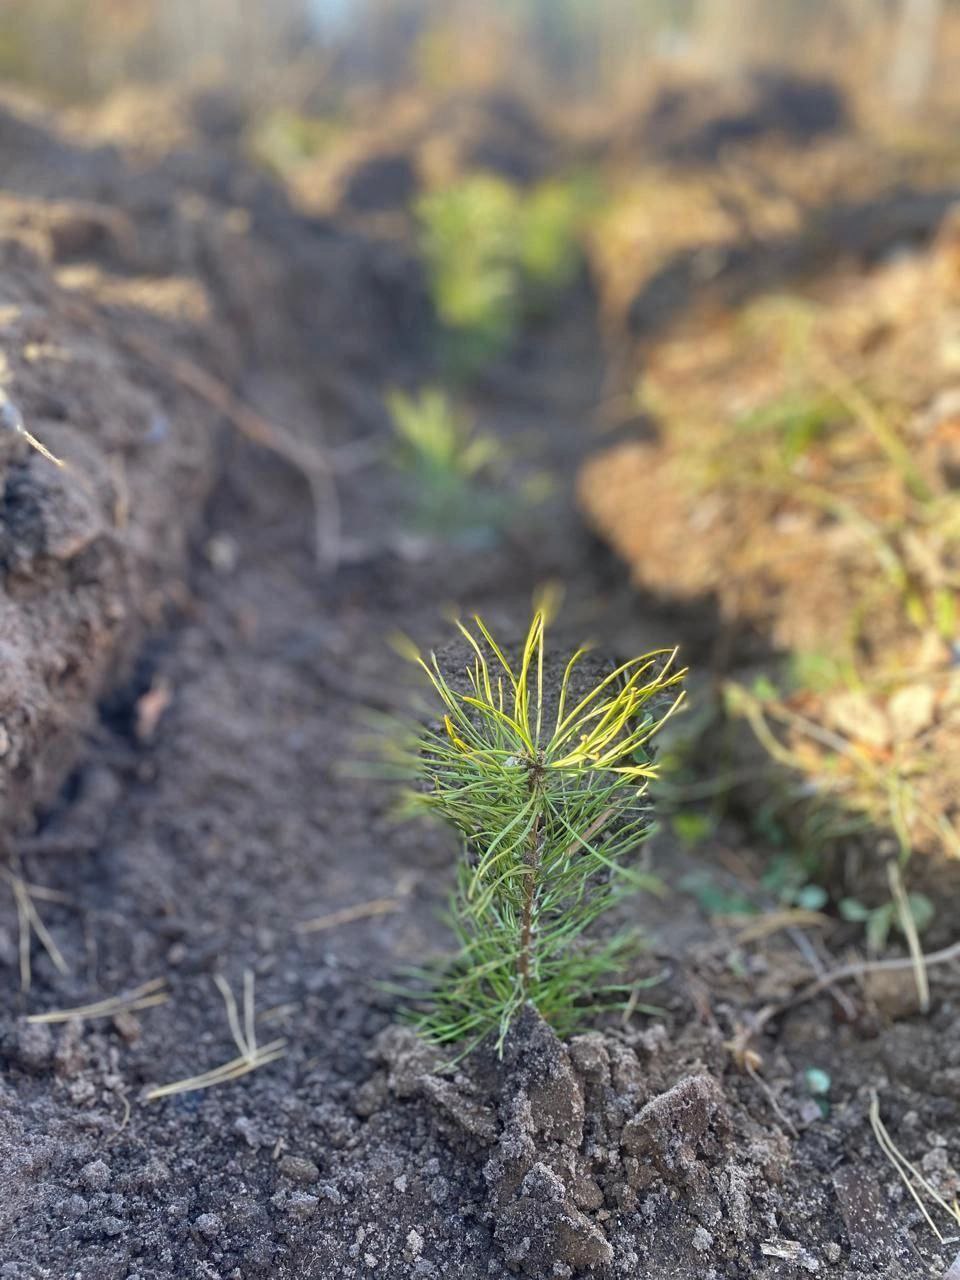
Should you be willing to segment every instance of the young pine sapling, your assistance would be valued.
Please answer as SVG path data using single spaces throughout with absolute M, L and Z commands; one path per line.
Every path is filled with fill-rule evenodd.
M 460 686 L 451 683 L 432 654 L 429 661 L 417 657 L 439 699 L 442 719 L 419 729 L 406 754 L 418 781 L 408 794 L 413 809 L 433 811 L 456 828 L 464 842 L 452 904 L 452 921 L 461 950 L 451 965 L 431 978 L 430 999 L 418 1025 L 436 1041 L 472 1045 L 493 1031 L 500 1049 L 513 1018 L 530 1002 L 563 1035 L 573 1029 L 586 1012 L 624 996 L 623 969 L 638 939 L 635 927 L 594 941 L 583 935 L 630 890 L 657 883 L 628 865 L 631 856 L 652 825 L 646 789 L 656 770 L 647 744 L 682 699 L 676 688 L 686 673 L 674 669 L 675 652 L 659 651 L 626 662 L 580 693 L 577 667 L 587 649 L 574 652 L 555 687 L 545 687 L 544 652 L 545 612 L 537 609 L 517 661 L 513 664 L 478 617 L 475 632 L 458 623 L 474 654 Z

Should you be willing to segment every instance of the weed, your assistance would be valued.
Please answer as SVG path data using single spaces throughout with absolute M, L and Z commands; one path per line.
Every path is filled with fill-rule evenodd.
M 577 1025 L 587 1011 L 630 994 L 616 979 L 638 940 L 632 928 L 590 944 L 583 935 L 631 889 L 654 887 L 654 880 L 628 866 L 628 859 L 652 826 L 645 790 L 656 770 L 648 744 L 683 696 L 667 696 L 685 674 L 674 669 L 674 654 L 660 651 L 623 663 L 581 697 L 573 694 L 576 668 L 586 649 L 580 649 L 569 659 L 557 688 L 546 688 L 544 669 L 545 609 L 536 609 L 517 663 L 511 662 L 479 617 L 474 630 L 459 624 L 474 654 L 461 692 L 448 681 L 435 658 L 416 657 L 440 703 L 441 721 L 416 730 L 404 756 L 416 782 L 408 791 L 409 810 L 432 812 L 450 823 L 464 840 L 451 912 L 460 954 L 443 972 L 429 974 L 431 997 L 418 1025 L 437 1042 L 476 1042 L 492 1031 L 501 1050 L 509 1026 L 528 1001 L 563 1034 Z
M 873 955 L 880 954 L 886 947 L 891 929 L 897 928 L 903 933 L 903 927 L 898 917 L 896 906 L 893 900 L 874 907 L 868 907 L 856 898 L 848 897 L 841 900 L 838 905 L 840 916 L 849 922 L 859 923 L 864 926 L 868 951 Z M 908 894 L 908 905 L 917 933 L 922 934 L 931 922 L 934 914 L 934 906 L 930 899 L 923 894 Z

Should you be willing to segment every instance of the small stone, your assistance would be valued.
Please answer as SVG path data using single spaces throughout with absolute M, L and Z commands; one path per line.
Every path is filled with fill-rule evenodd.
M 255 1150 L 264 1145 L 268 1145 L 268 1141 L 262 1134 L 253 1120 L 245 1116 L 236 1118 L 233 1127 L 234 1132 L 244 1139 L 248 1146 Z
M 54 1064 L 57 1075 L 64 1080 L 74 1079 L 83 1071 L 86 1061 L 86 1053 L 82 1035 L 82 1026 L 77 1020 L 71 1019 L 62 1029 L 54 1055 Z M 79 1083 L 90 1083 L 81 1081 Z
M 598 1032 L 589 1032 L 573 1038 L 570 1042 L 568 1049 L 575 1071 L 586 1081 L 596 1084 L 602 1084 L 609 1081 L 610 1073 L 610 1062 L 609 1055 L 604 1037 Z
M 812 1098 L 805 1098 L 800 1103 L 798 1110 L 799 1119 L 805 1127 L 818 1123 L 824 1119 L 823 1112 L 820 1105 L 816 1099 Z
M 362 1118 L 370 1117 L 382 1108 L 388 1096 L 389 1090 L 387 1073 L 383 1071 L 378 1071 L 355 1090 L 352 1100 L 353 1108 L 356 1114 Z
M 227 534 L 215 534 L 208 542 L 205 550 L 210 565 L 218 572 L 224 574 L 230 574 L 236 569 L 239 558 L 239 547 L 235 539 Z
M 287 1205 L 287 1211 L 288 1215 L 302 1221 L 310 1218 L 316 1213 L 319 1201 L 317 1196 L 296 1190 L 290 1195 Z
M 123 1222 L 115 1216 L 109 1215 L 101 1219 L 99 1225 L 101 1232 L 108 1237 L 113 1237 L 119 1235 L 123 1229 Z
M 701 1226 L 698 1226 L 694 1231 L 692 1241 L 693 1247 L 696 1251 L 701 1253 L 709 1251 L 713 1247 L 714 1239 L 711 1233 Z
M 278 1165 L 279 1172 L 283 1176 L 294 1182 L 305 1184 L 316 1182 L 321 1174 L 318 1167 L 311 1159 L 290 1155 L 281 1158 Z
M 837 1242 L 829 1242 L 824 1247 L 824 1256 L 827 1262 L 831 1265 L 835 1265 L 840 1262 L 842 1255 L 842 1248 Z
M 13 1056 L 18 1065 L 27 1072 L 38 1074 L 49 1069 L 53 1063 L 54 1048 L 53 1037 L 49 1027 L 45 1024 L 19 1023 L 14 1033 Z
M 132 1013 L 121 1011 L 113 1016 L 112 1022 L 115 1029 L 127 1045 L 135 1045 L 140 1040 L 142 1032 L 139 1020 Z
M 110 1183 L 111 1173 L 109 1166 L 101 1158 L 87 1163 L 80 1171 L 80 1179 L 84 1186 L 93 1191 L 104 1191 Z
M 63 1203 L 63 1210 L 66 1215 L 74 1218 L 78 1218 L 87 1212 L 89 1207 L 87 1200 L 82 1196 L 77 1193 L 68 1197 Z
M 156 1157 L 152 1155 L 135 1177 L 135 1184 L 145 1190 L 155 1190 L 169 1181 L 171 1175 L 168 1166 Z
M 422 1235 L 414 1229 L 411 1229 L 406 1238 L 407 1248 L 411 1256 L 411 1260 L 415 1260 L 423 1250 L 424 1246 L 424 1239 Z
M 211 1213 L 203 1213 L 195 1221 L 194 1225 L 199 1234 L 208 1240 L 214 1240 L 220 1235 L 222 1228 L 221 1220 L 218 1215 Z
M 864 988 L 869 999 L 881 1015 L 891 1021 L 898 1021 L 912 1016 L 918 1012 L 920 1006 L 915 977 L 912 971 L 869 971 L 864 978 Z
M 408 1183 L 407 1175 L 403 1174 L 394 1179 L 393 1184 L 394 1189 L 403 1194 L 407 1191 Z
M 332 1204 L 338 1206 L 342 1204 L 343 1198 L 337 1187 L 329 1183 L 322 1183 L 318 1188 L 319 1195 Z
M 84 1105 L 93 1101 L 96 1096 L 96 1088 L 92 1079 L 84 1078 L 70 1083 L 67 1090 L 70 1100 L 76 1105 Z

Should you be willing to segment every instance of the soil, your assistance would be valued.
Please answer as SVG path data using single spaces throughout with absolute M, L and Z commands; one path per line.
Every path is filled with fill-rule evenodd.
M 874 1143 L 866 1120 L 871 1087 L 879 1090 L 890 1131 L 949 1200 L 957 1191 L 960 1040 L 956 979 L 936 977 L 934 1012 L 918 1017 L 903 986 L 839 1006 L 826 995 L 766 1023 L 752 1074 L 729 1047 L 752 1009 L 790 997 L 809 969 L 788 941 L 747 942 L 704 918 L 689 895 L 637 903 L 637 923 L 648 928 L 652 1012 L 602 1022 L 564 1045 L 531 1011 L 516 1026 L 501 1062 L 481 1050 L 451 1071 L 399 1024 L 397 999 L 380 984 L 450 940 L 439 914 L 450 885 L 454 842 L 442 829 L 394 823 L 389 788 L 349 771 L 364 710 L 394 708 L 406 686 L 405 666 L 386 641 L 398 629 L 429 645 L 447 638 L 446 607 L 481 611 L 504 634 L 520 634 L 535 587 L 557 577 L 571 584 L 564 624 L 573 639 L 592 630 L 616 653 L 683 638 L 688 659 L 709 651 L 715 621 L 707 598 L 680 614 L 632 592 L 580 523 L 572 491 L 607 375 L 595 300 L 583 285 L 472 394 L 477 419 L 513 449 L 532 445 L 556 484 L 535 521 L 479 548 L 411 535 L 399 479 L 383 459 L 382 386 L 429 377 L 428 325 L 414 265 L 396 243 L 304 219 L 229 157 L 214 184 L 201 158 L 178 153 L 135 175 L 122 148 L 77 155 L 75 143 L 14 115 L 4 119 L 21 221 L 46 244 L 52 192 L 123 209 L 137 229 L 132 259 L 108 232 L 68 238 L 83 320 L 71 323 L 56 254 L 28 255 L 3 289 L 22 287 L 48 343 L 73 353 L 70 373 L 30 380 L 27 331 L 11 334 L 12 394 L 35 432 L 98 478 L 117 449 L 129 451 L 134 501 L 119 535 L 109 493 L 83 505 L 62 474 L 19 448 L 4 473 L 4 632 L 37 605 L 36 632 L 9 660 L 40 653 L 71 652 L 84 526 L 94 585 L 75 697 L 91 717 L 55 766 L 38 767 L 62 699 L 45 666 L 18 750 L 43 781 L 21 780 L 5 822 L 10 854 L 28 882 L 51 892 L 35 902 L 70 967 L 64 975 L 34 946 L 31 990 L 20 993 L 14 899 L 0 899 L 0 1275 L 6 1280 L 202 1280 L 629 1276 L 663 1280 L 941 1275 L 948 1261 Z M 257 446 L 162 362 L 146 368 L 124 343 L 133 315 L 165 353 L 187 353 L 268 418 L 345 460 L 337 484 L 343 518 L 340 570 L 332 577 L 316 559 L 314 494 L 288 456 Z M 284 1056 L 233 1083 L 150 1102 L 148 1090 L 236 1057 L 217 973 L 240 991 L 245 971 L 254 974 L 259 1040 L 286 1039 Z M 171 998 L 143 1013 L 50 1025 L 27 1022 L 27 1013 L 67 1008 L 164 977 Z M 199 329 L 155 318 L 133 285 L 183 280 L 204 299 Z M 731 827 L 701 850 L 704 866 L 743 865 L 763 854 Z M 667 832 L 649 847 L 653 863 L 672 886 L 700 864 Z M 116 377 L 82 376 L 84 342 L 116 366 Z M 148 547 L 150 571 L 110 577 L 114 541 L 137 567 Z M 170 421 L 170 442 L 143 446 L 159 403 Z M 29 400 L 56 385 L 67 426 Z M 829 1073 L 828 1097 L 810 1095 L 808 1069 Z M 230 239 L 240 209 L 252 238 Z M 116 598 L 135 614 L 109 626 Z M 19 575 L 11 554 L 36 548 Z M 345 449 L 363 430 L 368 453 Z

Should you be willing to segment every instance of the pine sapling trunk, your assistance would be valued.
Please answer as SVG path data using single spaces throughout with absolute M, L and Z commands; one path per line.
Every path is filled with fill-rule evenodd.
M 538 873 L 542 852 L 543 826 L 543 813 L 541 808 L 537 815 L 530 834 L 524 858 L 528 868 L 525 883 L 521 922 L 521 936 L 518 963 L 518 969 L 524 998 L 528 995 L 530 987 L 533 923 L 533 907 L 537 886 Z M 540 783 L 540 767 L 538 763 L 531 768 L 530 783 L 531 792 L 535 799 L 542 802 L 542 791 Z

